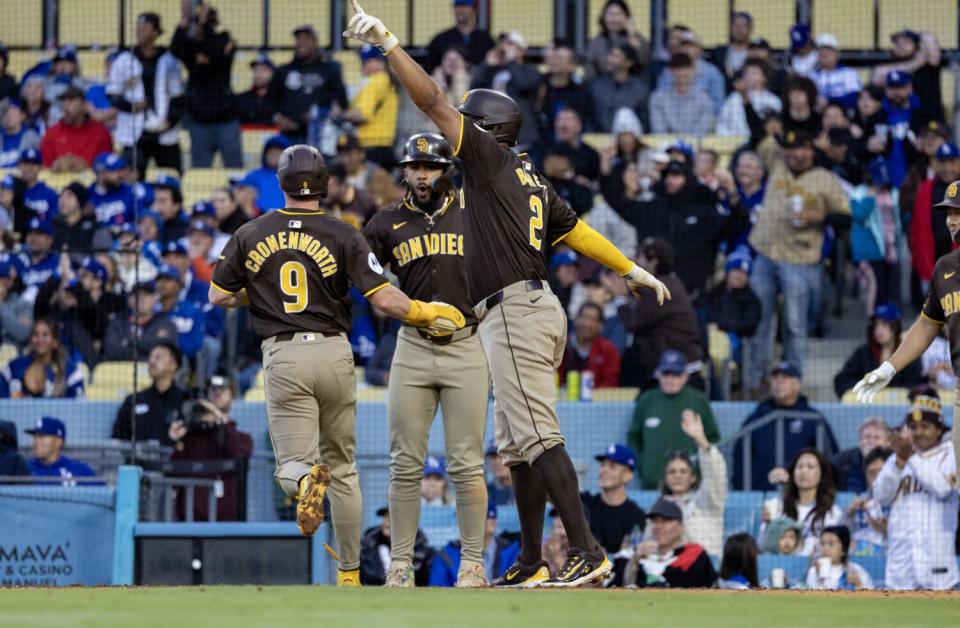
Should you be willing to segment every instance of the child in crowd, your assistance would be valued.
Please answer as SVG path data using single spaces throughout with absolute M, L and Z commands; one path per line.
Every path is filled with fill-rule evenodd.
M 762 549 L 764 553 L 788 555 L 799 554 L 802 547 L 801 539 L 802 527 L 800 523 L 790 517 L 779 517 L 774 519 L 766 526 L 762 539 Z
M 851 530 L 852 547 L 850 552 L 851 556 L 867 556 L 882 555 L 886 552 L 887 538 L 887 520 L 890 507 L 882 507 L 873 495 L 873 485 L 886 460 L 893 452 L 890 448 L 876 447 L 864 459 L 864 471 L 867 481 L 868 491 L 853 500 L 847 510 L 848 524 Z
M 820 553 L 808 571 L 806 583 L 809 588 L 816 589 L 841 590 L 873 589 L 873 583 L 868 573 L 862 566 L 849 560 L 850 532 L 846 526 L 828 526 L 820 534 Z

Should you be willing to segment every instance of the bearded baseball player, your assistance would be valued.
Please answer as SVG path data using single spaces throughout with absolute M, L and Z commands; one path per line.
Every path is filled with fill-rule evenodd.
M 356 382 L 351 348 L 347 336 L 351 323 L 348 290 L 354 284 L 381 312 L 432 333 L 451 333 L 464 327 L 463 313 L 448 304 L 413 301 L 388 283 L 379 262 L 358 230 L 320 209 L 319 202 L 326 192 L 328 175 L 322 154 L 312 146 L 298 145 L 287 148 L 279 158 L 277 176 L 285 197 L 285 208 L 266 213 L 238 229 L 225 246 L 215 269 L 209 293 L 211 303 L 225 307 L 249 306 L 254 328 L 262 342 L 268 425 L 277 463 L 275 477 L 283 492 L 297 500 L 297 523 L 302 535 L 313 535 L 324 519 L 323 500 L 329 486 L 333 525 L 339 549 L 338 586 L 359 586 L 359 562 L 362 503 L 355 461 Z
M 397 274 L 400 288 L 412 298 L 449 303 L 465 313 L 466 327 L 452 334 L 438 336 L 406 324 L 401 327 L 388 381 L 388 417 L 391 449 L 389 503 L 391 526 L 391 566 L 385 579 L 388 587 L 414 587 L 413 553 L 421 506 L 420 490 L 429 432 L 439 404 L 442 408 L 448 473 L 456 488 L 456 504 L 462 552 L 456 587 L 486 587 L 482 552 L 487 509 L 487 493 L 484 479 L 483 439 L 488 401 L 488 369 L 477 334 L 477 324 L 467 292 L 463 260 L 463 215 L 460 192 L 453 184 L 454 165 L 451 147 L 444 138 L 431 132 L 410 136 L 401 163 L 408 193 L 397 206 L 379 211 L 363 229 L 374 253 Z
M 892 433 L 891 444 L 895 454 L 887 459 L 873 485 L 873 495 L 882 506 L 889 507 L 885 584 L 889 589 L 912 590 L 920 589 L 947 590 L 955 588 L 960 581 L 954 549 L 958 519 L 958 497 L 953 485 L 953 477 L 956 473 L 956 460 L 950 443 L 941 441 L 946 430 L 939 400 L 931 397 L 917 396 L 899 431 Z
M 379 18 L 365 14 L 357 1 L 353 0 L 354 14 L 345 35 L 380 47 L 390 66 L 417 106 L 438 126 L 462 162 L 464 178 L 464 255 L 468 290 L 479 325 L 478 334 L 490 368 L 495 400 L 494 421 L 499 453 L 511 471 L 521 523 L 521 554 L 496 585 L 516 587 L 574 587 L 604 579 L 613 566 L 590 532 L 580 499 L 577 474 L 564 445 L 555 408 L 554 374 L 564 353 L 567 321 L 559 301 L 549 288 L 544 258 L 546 250 L 561 242 L 613 269 L 626 278 L 632 290 L 654 289 L 660 301 L 670 296 L 666 288 L 578 218 L 525 156 L 513 153 L 522 121 L 516 101 L 493 90 L 476 89 L 466 93 L 458 110 L 449 104 L 443 91 L 401 47 Z M 552 575 L 542 557 L 541 540 L 547 496 L 559 512 L 571 547 L 565 563 Z
M 954 373 L 960 377 L 960 250 L 954 250 L 938 259 L 930 283 L 929 292 L 920 316 L 904 336 L 898 349 L 879 367 L 865 376 L 855 386 L 853 391 L 862 403 L 872 403 L 878 392 L 887 386 L 897 372 L 919 358 L 939 334 L 945 324 L 947 329 Z M 933 208 L 944 210 L 946 225 L 953 241 L 960 243 L 960 181 L 955 181 L 947 187 L 942 201 Z M 957 429 L 958 406 L 955 405 L 952 438 L 955 459 L 960 459 L 960 429 Z M 960 379 L 958 379 L 958 394 L 956 398 L 960 403 Z

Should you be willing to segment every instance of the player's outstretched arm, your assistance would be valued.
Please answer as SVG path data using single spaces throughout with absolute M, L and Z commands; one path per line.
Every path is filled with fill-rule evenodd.
M 625 278 L 631 291 L 635 296 L 639 296 L 641 289 L 646 288 L 654 290 L 657 296 L 658 303 L 662 305 L 665 299 L 669 300 L 671 296 L 666 286 L 652 275 L 630 260 L 606 238 L 579 219 L 573 229 L 562 237 L 558 242 L 563 242 L 578 252 L 595 260 L 613 270 Z
M 434 122 L 451 145 L 455 147 L 459 145 L 462 115 L 448 102 L 442 88 L 400 47 L 397 37 L 387 30 L 381 19 L 364 12 L 357 0 L 351 0 L 355 14 L 351 19 L 343 35 L 378 47 L 386 57 L 389 65 L 416 105 L 422 111 Z
M 921 315 L 910 328 L 903 338 L 900 345 L 890 358 L 879 367 L 866 375 L 854 386 L 853 391 L 859 401 L 863 403 L 872 403 L 879 391 L 886 387 L 898 372 L 919 358 L 930 345 L 940 332 L 941 326 Z
M 399 319 L 414 326 L 424 328 L 429 332 L 436 335 L 448 334 L 465 327 L 465 319 L 462 313 L 456 307 L 440 302 L 425 302 L 411 299 L 402 291 L 391 285 L 387 285 L 368 296 L 369 301 L 377 308 L 393 318 Z
M 235 293 L 230 293 L 220 288 L 212 283 L 208 291 L 208 298 L 211 304 L 226 308 L 232 308 L 245 306 L 249 304 L 248 296 L 245 288 Z

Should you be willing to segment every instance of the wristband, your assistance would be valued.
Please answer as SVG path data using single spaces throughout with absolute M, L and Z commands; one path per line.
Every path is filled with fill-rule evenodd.
M 377 45 L 382 54 L 385 56 L 389 55 L 399 44 L 398 38 L 390 32 L 386 30 L 386 36 L 383 42 Z

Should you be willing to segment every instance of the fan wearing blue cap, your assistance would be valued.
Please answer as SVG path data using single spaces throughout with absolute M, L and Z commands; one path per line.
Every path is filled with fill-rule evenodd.
M 59 255 L 51 250 L 54 239 L 54 232 L 53 225 L 48 221 L 34 216 L 27 224 L 24 251 L 12 257 L 11 261 L 25 287 L 20 297 L 29 302 L 33 303 L 41 287 L 51 278 L 59 276 Z
M 885 125 L 888 129 L 887 136 L 879 138 L 890 170 L 890 177 L 894 187 L 899 187 L 907 173 L 909 165 L 918 160 L 918 153 L 909 137 L 911 133 L 919 135 L 927 120 L 922 112 L 920 99 L 914 94 L 911 74 L 902 70 L 893 70 L 886 75 L 885 84 L 885 94 L 882 111 Z M 873 137 L 868 148 L 876 152 L 877 139 Z
M 811 78 L 816 68 L 818 57 L 811 33 L 810 25 L 800 23 L 795 25 L 789 30 L 790 44 L 790 55 L 789 70 L 798 75 Z
M 283 208 L 285 204 L 284 197 L 277 176 L 277 167 L 280 156 L 291 144 L 290 140 L 284 135 L 274 135 L 266 139 L 263 147 L 261 157 L 261 167 L 250 171 L 245 175 L 245 181 L 257 189 L 257 206 L 262 213 L 272 210 Z
M 236 95 L 236 107 L 241 123 L 246 124 L 269 125 L 274 124 L 273 116 L 276 111 L 274 95 L 269 93 L 269 88 L 276 68 L 265 50 L 256 55 L 250 64 L 252 84 L 250 89 Z
M 739 353 L 741 338 L 749 338 L 753 336 L 759 323 L 761 315 L 761 303 L 750 285 L 750 276 L 753 266 L 753 260 L 748 247 L 742 246 L 728 255 L 725 264 L 725 281 L 713 288 L 708 295 L 707 302 L 710 322 L 715 324 L 730 336 L 735 356 Z
M 892 45 L 890 62 L 875 66 L 873 74 L 873 84 L 883 84 L 886 76 L 893 71 L 909 71 L 913 73 L 914 91 L 921 99 L 921 117 L 927 120 L 937 120 L 942 121 L 946 119 L 943 104 L 943 98 L 940 82 L 940 69 L 943 54 L 937 36 L 932 32 L 920 32 L 905 28 L 889 35 Z
M 520 544 L 515 533 L 504 532 L 497 535 L 498 519 L 498 511 L 496 503 L 491 499 L 488 504 L 483 541 L 483 566 L 485 577 L 488 581 L 501 577 L 516 560 L 520 552 Z M 460 540 L 452 540 L 445 545 L 431 562 L 428 586 L 435 587 L 452 587 L 456 585 L 462 560 Z
M 93 477 L 97 474 L 90 466 L 81 461 L 70 458 L 62 454 L 65 443 L 66 431 L 64 423 L 56 418 L 45 416 L 36 422 L 34 428 L 25 431 L 33 437 L 33 449 L 34 457 L 28 461 L 27 465 L 30 475 L 38 477 L 62 477 L 66 478 L 81 477 Z
M 89 190 L 88 202 L 93 208 L 94 214 L 99 225 L 104 226 L 118 226 L 134 223 L 135 194 L 133 188 L 123 180 L 127 169 L 127 162 L 121 157 L 111 152 L 100 154 L 95 158 L 93 168 L 97 178 L 95 183 Z
M 620 552 L 625 541 L 635 532 L 642 534 L 645 520 L 644 511 L 632 500 L 627 497 L 627 488 L 633 480 L 638 458 L 632 449 L 622 443 L 612 443 L 602 452 L 594 456 L 595 460 L 600 463 L 597 478 L 598 494 L 592 494 L 585 491 L 581 493 L 581 498 L 590 526 L 591 532 L 597 540 L 611 556 Z M 615 562 L 615 576 L 614 585 L 619 585 L 622 577 L 623 559 L 617 558 Z
M 421 506 L 441 506 L 450 504 L 447 474 L 443 458 L 429 456 L 426 460 L 423 472 L 423 478 L 421 484 Z
M 23 151 L 20 155 L 18 166 L 19 174 L 26 187 L 24 194 L 24 203 L 36 216 L 50 220 L 56 215 L 58 206 L 58 197 L 57 192 L 38 179 L 42 164 L 42 157 L 39 150 L 32 148 Z
M 719 433 L 709 401 L 704 393 L 688 384 L 687 361 L 683 353 L 668 349 L 662 353 L 656 372 L 659 387 L 644 392 L 637 401 L 627 439 L 629 446 L 639 454 L 637 465 L 640 470 L 641 485 L 645 489 L 655 489 L 659 487 L 660 475 L 666 460 L 666 451 L 683 450 L 695 453 L 697 447 L 681 428 L 681 417 L 684 410 L 691 410 L 701 417 L 710 442 L 715 443 L 719 441 Z
M 17 166 L 22 151 L 39 145 L 40 137 L 36 130 L 32 129 L 26 124 L 27 116 L 20 101 L 15 98 L 10 98 L 0 109 L 0 160 L 0 168 L 12 168 Z M 7 77 L 0 76 L 0 83 Z M 6 97 L 0 96 L 0 103 Z
M 174 323 L 177 328 L 180 349 L 187 358 L 194 359 L 202 347 L 205 330 L 205 323 L 203 315 L 199 308 L 191 302 L 180 299 L 183 286 L 183 275 L 179 269 L 169 264 L 164 264 L 158 268 L 156 280 L 157 291 L 160 297 L 159 313 L 164 314 Z

